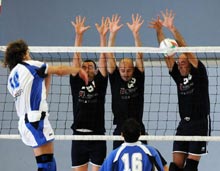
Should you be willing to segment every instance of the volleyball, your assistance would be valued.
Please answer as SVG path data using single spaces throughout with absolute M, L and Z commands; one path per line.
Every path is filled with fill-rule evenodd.
M 164 40 L 160 42 L 160 47 L 161 49 L 165 49 L 165 52 L 163 53 L 165 57 L 174 55 L 175 54 L 174 49 L 174 48 L 178 47 L 178 45 L 176 41 L 176 40 L 168 38 L 164 39 Z

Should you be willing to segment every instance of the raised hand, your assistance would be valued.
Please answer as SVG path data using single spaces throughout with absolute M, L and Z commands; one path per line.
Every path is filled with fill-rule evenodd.
M 167 29 L 172 30 L 174 28 L 174 24 L 175 12 L 174 14 L 172 10 L 169 11 L 167 8 L 165 14 L 162 10 L 161 12 L 162 18 L 163 16 L 163 21 L 161 21 L 163 26 L 169 28 Z
M 132 32 L 134 34 L 138 33 L 140 29 L 144 22 L 144 21 L 140 15 L 138 14 L 137 13 L 135 18 L 134 14 L 132 14 L 132 23 L 128 23 L 127 21 L 127 25 L 128 27 Z
M 80 34 L 82 34 L 91 27 L 89 26 L 85 26 L 86 17 L 76 16 L 76 18 L 75 23 L 73 20 L 71 23 L 75 29 L 76 34 L 82 35 Z
M 112 19 L 109 20 L 109 29 L 111 33 L 115 33 L 122 28 L 123 24 L 121 24 L 119 25 L 121 17 L 116 14 L 114 14 L 113 16 L 112 14 Z
M 164 38 L 165 40 L 165 36 L 163 32 L 163 27 L 161 19 L 160 21 L 160 16 L 158 16 L 157 19 L 152 18 L 151 22 L 149 23 L 148 27 L 151 28 L 155 29 L 157 36 L 158 43 L 160 44 L 160 43 Z
M 107 33 L 109 29 L 109 22 L 110 18 L 108 17 L 105 19 L 103 16 L 102 18 L 101 25 L 100 25 L 97 23 L 95 23 L 96 28 L 100 35 L 106 36 Z
M 150 28 L 154 28 L 152 29 L 158 30 L 162 29 L 163 25 L 162 26 L 162 21 L 160 20 L 160 16 L 158 16 L 157 19 L 152 18 L 152 19 L 148 26 Z

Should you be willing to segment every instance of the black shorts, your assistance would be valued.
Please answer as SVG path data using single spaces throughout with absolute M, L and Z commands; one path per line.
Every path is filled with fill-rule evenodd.
M 181 136 L 209 136 L 210 134 L 210 120 L 208 119 L 203 119 L 205 120 L 191 121 L 186 121 L 182 120 L 179 124 L 178 128 L 177 129 L 176 135 Z M 198 155 L 202 155 L 207 153 L 207 142 L 203 141 L 174 141 L 173 148 L 173 152 L 178 152 L 182 153 Z
M 81 166 L 90 162 L 95 165 L 100 166 L 101 166 L 106 156 L 106 141 L 77 141 L 73 140 L 72 143 L 71 155 L 72 161 L 72 168 Z M 93 135 L 95 134 L 87 133 L 83 133 L 75 132 L 74 135 Z
M 174 152 L 189 154 L 196 155 L 200 156 L 201 155 L 207 154 L 207 142 L 201 141 L 174 141 L 173 148 L 173 152 L 176 153 Z

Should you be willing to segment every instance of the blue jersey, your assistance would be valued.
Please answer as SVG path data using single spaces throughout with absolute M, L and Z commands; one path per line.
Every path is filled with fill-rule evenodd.
M 148 145 L 145 145 L 138 141 L 139 142 L 131 143 L 124 143 L 119 147 L 111 152 L 107 158 L 104 162 L 100 169 L 100 171 L 153 171 L 155 168 L 155 171 L 163 171 L 163 166 L 158 153 L 157 152 L 154 148 Z

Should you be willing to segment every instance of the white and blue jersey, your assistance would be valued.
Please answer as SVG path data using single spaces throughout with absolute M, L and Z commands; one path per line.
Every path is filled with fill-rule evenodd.
M 48 119 L 49 114 L 48 113 L 48 105 L 46 99 L 46 88 L 44 79 L 47 75 L 48 64 L 43 63 L 38 61 L 28 60 L 18 64 L 13 68 L 9 76 L 8 81 L 8 89 L 10 93 L 14 98 L 17 114 L 19 118 L 18 128 L 21 135 L 22 140 L 25 144 L 29 146 L 36 147 L 40 146 L 54 139 L 54 133 Z
M 163 171 L 163 166 L 160 158 L 159 155 L 156 150 L 152 147 L 148 145 L 142 144 L 140 141 L 133 143 L 124 143 L 119 147 L 111 152 L 107 158 L 104 162 L 100 169 L 100 171 L 146 171 L 153 171 L 155 168 L 155 171 Z
M 25 63 L 16 65 L 11 72 L 8 79 L 8 89 L 11 95 L 14 97 L 16 109 L 17 111 L 18 117 L 20 117 L 31 111 L 43 111 L 47 112 L 48 110 L 48 105 L 46 101 L 46 91 L 44 79 L 44 75 L 40 76 L 37 72 L 37 70 L 44 70 L 43 74 L 46 74 L 47 70 L 47 65 L 44 63 L 38 61 L 28 60 L 29 61 L 25 61 Z

